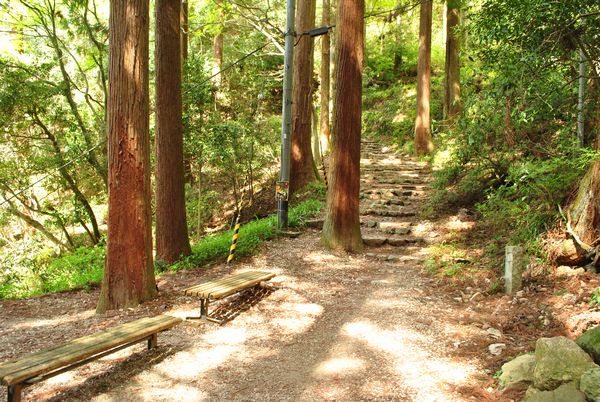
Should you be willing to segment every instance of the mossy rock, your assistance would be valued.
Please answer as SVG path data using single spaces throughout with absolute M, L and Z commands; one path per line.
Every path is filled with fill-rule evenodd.
M 593 359 L 573 341 L 564 337 L 556 337 L 552 338 L 541 338 L 537 340 L 535 353 L 536 363 L 534 371 L 534 385 L 537 389 L 544 390 L 553 390 L 565 383 L 573 381 L 578 381 L 582 374 L 590 369 L 599 367 L 591 360 Z
M 600 363 L 600 325 L 590 329 L 583 333 L 576 341 L 577 345 L 582 348 L 585 352 L 589 354 L 596 363 Z
M 589 401 L 600 402 L 600 368 L 587 370 L 582 376 L 580 382 L 580 389 L 586 396 Z
M 576 381 L 573 381 L 568 383 L 563 384 L 555 390 L 549 391 L 541 391 L 531 388 L 528 390 L 525 398 L 522 402 L 586 402 L 586 395 L 578 389 L 578 385 Z

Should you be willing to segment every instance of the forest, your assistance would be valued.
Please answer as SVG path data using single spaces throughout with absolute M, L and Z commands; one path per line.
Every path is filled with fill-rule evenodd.
M 272 375 L 293 366 L 317 381 L 301 385 L 293 375 L 283 377 L 288 393 L 248 369 L 252 387 L 269 382 L 263 399 L 248 389 L 239 395 L 210 371 L 199 371 L 192 388 L 175 397 L 159 393 L 181 383 L 175 378 L 155 385 L 136 379 L 150 393 L 139 400 L 333 399 L 346 400 L 600 400 L 599 370 L 600 344 L 583 345 L 600 320 L 600 4 L 596 1 L 473 0 L 0 0 L 0 321 L 7 330 L 21 328 L 0 351 L 3 361 L 53 344 L 35 342 L 32 349 L 17 348 L 35 335 L 22 328 L 38 328 L 37 320 L 68 321 L 67 334 L 90 335 L 65 317 L 79 317 L 100 330 L 144 315 L 171 314 L 180 318 L 193 303 L 188 286 L 251 268 L 269 271 L 274 287 L 257 289 L 215 309 L 239 308 L 234 321 L 211 332 L 168 331 L 170 350 L 158 360 L 172 369 L 186 342 L 172 333 L 200 339 L 223 330 L 260 333 L 258 321 L 271 322 L 266 338 L 301 346 L 311 326 L 319 343 L 332 336 L 322 317 L 345 319 L 338 329 L 353 340 L 331 345 L 338 363 L 355 342 L 364 342 L 382 362 L 365 377 L 368 388 L 350 374 L 339 374 L 348 391 L 329 382 L 319 358 L 295 345 L 296 359 L 277 361 Z M 133 378 L 151 366 L 152 356 L 116 369 L 117 379 L 99 379 L 72 388 L 31 387 L 31 400 L 91 399 L 119 384 L 118 398 L 131 392 Z M 585 368 L 553 382 L 543 363 L 542 350 L 560 348 L 546 339 L 561 341 L 559 358 Z M 445 369 L 436 350 L 414 348 L 406 331 L 428 337 L 432 331 L 451 338 Z M 517 290 L 511 291 L 507 245 L 519 248 Z M 517 378 L 512 363 L 534 350 L 530 378 Z M 435 360 L 430 367 L 409 375 L 401 357 L 403 348 L 413 351 L 406 361 Z M 373 320 L 352 321 L 348 312 L 360 299 L 363 316 Z M 195 394 L 202 378 L 222 392 Z M 268 366 L 257 351 L 248 354 L 253 369 Z M 399 328 L 372 317 L 389 311 Z M 411 311 L 420 307 L 431 321 L 424 325 Z M 213 369 L 236 364 L 223 356 Z M 436 380 L 420 384 L 416 377 L 429 374 Z M 295 361 L 302 361 L 315 372 L 303 372 Z M 240 341 L 236 355 L 253 346 Z M 388 300 L 378 311 L 371 299 Z M 446 318 L 456 329 L 440 331 Z M 362 371 L 366 363 L 344 369 Z M 375 390 L 387 375 L 391 380 Z

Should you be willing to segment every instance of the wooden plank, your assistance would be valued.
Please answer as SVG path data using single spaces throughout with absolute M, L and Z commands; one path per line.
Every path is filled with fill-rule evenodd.
M 221 292 L 225 290 L 239 286 L 249 282 L 259 281 L 271 279 L 275 274 L 271 274 L 269 275 L 258 275 L 251 277 L 237 278 L 223 282 L 213 282 L 208 286 L 196 288 L 189 292 L 198 295 L 204 294 L 205 296 L 211 295 L 216 298 L 215 293 Z
M 215 280 L 193 286 L 184 290 L 184 292 L 196 294 L 200 292 L 206 292 L 218 287 L 233 285 L 237 283 L 241 283 L 245 281 L 260 278 L 264 278 L 265 281 L 276 275 L 271 273 L 266 272 L 254 271 L 249 271 L 237 275 L 233 275 L 228 277 Z
M 234 286 L 240 283 L 257 278 L 262 277 L 268 278 L 270 274 L 262 272 L 252 272 L 250 273 L 244 273 L 244 275 L 236 275 L 220 279 L 207 282 L 202 284 L 196 285 L 185 290 L 185 293 L 188 294 L 198 295 L 202 293 L 209 293 L 214 290 L 225 287 Z
M 269 280 L 275 276 L 276 274 L 262 271 L 247 271 L 217 280 L 215 280 L 193 286 L 184 290 L 185 294 L 197 296 L 203 298 L 209 298 L 218 299 L 229 295 L 245 288 L 253 286 L 263 281 Z
M 5 363 L 0 366 L 0 377 L 4 383 L 12 383 L 19 382 L 21 377 L 25 376 L 27 378 L 45 373 L 113 348 L 130 342 L 145 339 L 152 333 L 166 330 L 181 321 L 177 318 L 165 316 L 151 319 L 145 318 L 122 325 L 106 331 L 74 340 L 65 344 L 30 355 L 24 358 Z
M 184 292 L 195 292 L 195 293 L 208 291 L 216 286 L 221 286 L 229 284 L 234 282 L 247 280 L 254 279 L 258 277 L 269 277 L 269 279 L 276 275 L 267 272 L 255 271 L 248 271 L 242 273 L 219 279 L 196 285 L 191 287 L 184 290 Z
M 17 359 L 0 364 L 0 380 L 5 385 L 9 385 L 19 383 L 27 379 L 49 372 L 127 343 L 144 339 L 155 333 L 169 329 L 182 321 L 180 318 L 168 316 L 159 316 L 150 318 L 144 318 L 117 326 L 108 330 L 76 339 L 56 347 L 48 349 Z
M 80 350 L 83 345 L 90 344 L 100 347 L 102 346 L 98 341 L 103 337 L 121 335 L 138 331 L 154 324 L 161 324 L 163 321 L 170 322 L 172 317 L 164 316 L 159 316 L 151 319 L 147 317 L 126 323 L 102 332 L 94 334 L 73 340 L 61 345 L 38 352 L 22 358 L 0 364 L 0 379 L 5 369 L 10 370 L 27 362 L 33 363 L 44 360 L 60 352 L 66 352 L 69 350 Z

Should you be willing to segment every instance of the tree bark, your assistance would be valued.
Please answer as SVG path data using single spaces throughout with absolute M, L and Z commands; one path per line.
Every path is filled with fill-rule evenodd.
M 313 66 L 313 39 L 307 35 L 300 37 L 294 52 L 293 71 L 293 80 L 294 84 L 292 98 L 292 135 L 290 169 L 290 195 L 304 187 L 315 178 L 312 166 L 311 137 L 311 109 Z M 300 34 L 313 28 L 315 21 L 315 0 L 298 0 L 296 15 L 296 32 Z
M 171 263 L 191 253 L 188 235 L 185 204 L 185 189 L 183 151 L 183 141 L 180 45 L 180 0 L 156 0 L 156 6 L 155 65 L 156 77 L 156 171 L 156 259 Z
M 431 153 L 433 149 L 433 145 L 431 137 L 430 120 L 430 78 L 431 56 L 431 40 L 432 18 L 432 0 L 421 0 L 420 19 L 419 48 L 417 78 L 417 109 L 415 127 L 415 151 L 417 155 L 422 155 Z
M 461 4 L 460 0 L 447 0 L 446 13 L 447 22 L 446 29 L 446 46 L 445 69 L 445 86 L 444 109 L 444 115 L 447 119 L 451 119 L 460 112 L 460 95 L 461 91 L 460 84 L 460 62 L 459 58 L 460 46 L 460 38 L 457 31 L 460 25 L 460 10 Z
M 321 82 L 320 91 L 320 134 L 321 154 L 327 153 L 330 139 L 330 111 L 329 107 L 330 97 L 330 86 L 331 82 L 330 77 L 330 36 L 328 34 L 321 37 L 321 61 L 320 78 Z M 330 26 L 330 0 L 323 0 L 322 5 L 322 26 Z
M 337 72 L 336 102 L 334 108 L 333 132 L 330 177 L 330 183 L 327 200 L 326 216 L 323 229 L 322 241 L 327 247 L 354 252 L 361 250 L 363 245 L 360 231 L 359 208 L 360 173 L 360 153 L 362 98 L 362 76 L 364 52 L 364 0 L 340 0 L 338 8 L 336 41 L 337 49 L 336 63 L 338 67 Z
M 578 192 L 569 205 L 567 218 L 571 226 L 569 234 L 571 238 L 550 244 L 548 248 L 549 254 L 556 262 L 571 265 L 580 264 L 585 261 L 587 252 L 593 247 L 598 247 L 600 238 L 600 161 L 594 161 L 580 182 Z M 596 150 L 600 151 L 600 127 L 596 134 Z M 599 253 L 596 253 L 595 263 L 598 267 L 600 260 Z M 600 108 L 596 111 L 600 117 Z
M 134 306 L 155 296 L 156 290 L 152 258 L 150 169 L 149 110 L 149 6 L 148 0 L 114 0 L 110 2 L 109 35 L 109 93 L 107 105 L 108 158 L 109 166 L 108 189 L 108 235 L 105 273 L 97 309 L 100 314 L 108 310 Z

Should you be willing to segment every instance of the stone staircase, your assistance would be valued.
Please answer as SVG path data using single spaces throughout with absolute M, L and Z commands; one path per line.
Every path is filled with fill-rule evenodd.
M 413 262 L 422 260 L 427 239 L 425 237 L 427 230 L 420 228 L 419 217 L 420 210 L 427 199 L 429 186 L 432 179 L 430 169 L 426 163 L 417 161 L 412 157 L 398 152 L 378 142 L 363 140 L 361 148 L 361 191 L 360 195 L 361 227 L 363 240 L 368 249 L 366 254 L 380 260 L 399 262 Z

